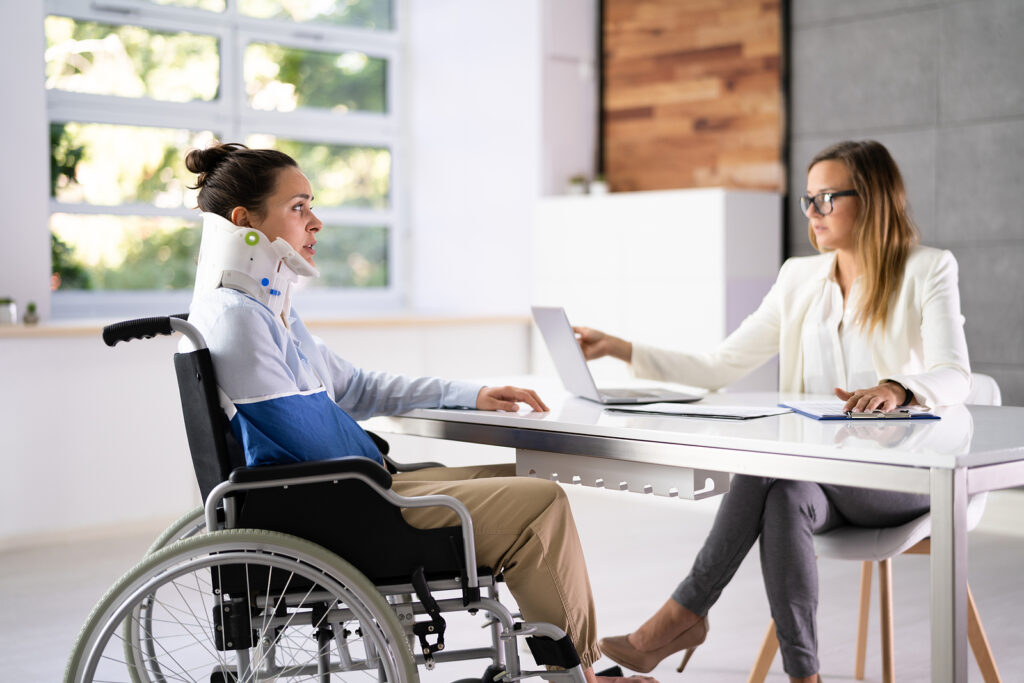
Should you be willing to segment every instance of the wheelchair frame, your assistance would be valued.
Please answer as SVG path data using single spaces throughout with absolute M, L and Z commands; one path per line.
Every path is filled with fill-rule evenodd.
M 524 622 L 500 602 L 496 577 L 477 567 L 472 520 L 465 505 L 449 495 L 402 497 L 390 489 L 390 474 L 365 457 L 255 468 L 237 467 L 239 452 L 216 398 L 216 382 L 203 335 L 183 315 L 125 321 L 104 328 L 104 340 L 110 347 L 121 341 L 182 333 L 196 350 L 175 357 L 190 448 L 205 505 L 180 518 L 159 536 L 144 559 L 117 582 L 98 603 L 84 625 L 66 666 L 65 683 L 91 681 L 102 664 L 135 683 L 162 683 L 168 680 L 250 681 L 267 680 L 344 680 L 345 673 L 377 670 L 378 680 L 399 683 L 417 681 L 416 665 L 489 658 L 490 664 L 480 682 L 516 681 L 533 676 L 564 682 L 585 683 L 583 669 L 567 634 L 551 624 Z M 361 569 L 324 545 L 276 530 L 238 528 L 246 516 L 243 502 L 267 492 L 272 496 L 295 488 L 306 489 L 359 486 L 395 508 L 447 506 L 458 516 L 462 525 L 439 530 L 413 530 L 427 539 L 449 539 L 452 553 L 461 544 L 458 566 L 443 568 L 439 578 L 436 557 L 431 568 L 404 566 L 408 580 L 371 580 Z M 443 613 L 464 612 L 489 614 L 490 646 L 454 650 L 445 648 Z M 195 640 L 204 663 L 195 679 L 191 667 L 177 661 L 179 638 Z M 315 648 L 309 650 L 282 635 L 299 623 L 314 627 Z M 538 663 L 559 668 L 548 670 L 522 670 L 518 639 L 525 638 Z M 206 612 L 178 607 L 182 579 Z M 202 392 L 199 410 L 181 382 L 191 371 Z M 280 664 L 281 654 L 307 657 L 304 663 Z M 158 631 L 174 629 L 174 644 L 162 643 Z M 386 442 L 373 435 L 390 466 Z M 434 597 L 448 591 L 460 591 L 460 597 Z M 429 467 L 436 463 L 419 463 L 406 469 Z M 194 356 L 199 365 L 184 363 Z

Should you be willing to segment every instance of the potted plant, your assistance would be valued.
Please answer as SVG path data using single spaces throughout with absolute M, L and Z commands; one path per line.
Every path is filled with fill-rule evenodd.
M 33 325 L 39 323 L 39 318 L 35 302 L 29 302 L 26 306 L 26 311 L 23 317 L 24 324 L 29 325 Z
M 13 299 L 9 297 L 0 297 L 0 325 L 5 324 L 14 324 L 18 322 L 16 305 Z
M 569 194 L 580 195 L 588 193 L 588 182 L 586 176 L 581 174 L 577 174 L 569 178 L 568 191 Z

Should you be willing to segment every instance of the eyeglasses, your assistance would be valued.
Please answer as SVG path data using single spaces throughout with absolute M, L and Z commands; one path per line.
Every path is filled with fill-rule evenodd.
M 822 192 L 812 196 L 804 195 L 799 198 L 802 211 L 806 214 L 810 206 L 813 204 L 817 213 L 823 216 L 831 214 L 833 210 L 833 199 L 837 197 L 850 196 L 857 196 L 856 190 L 847 190 L 845 191 L 836 191 Z

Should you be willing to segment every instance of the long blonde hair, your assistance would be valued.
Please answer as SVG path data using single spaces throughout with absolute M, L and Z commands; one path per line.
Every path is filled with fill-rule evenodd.
M 871 332 L 878 324 L 884 328 L 888 318 L 890 304 L 901 283 L 910 248 L 918 242 L 918 231 L 909 213 L 901 173 L 887 149 L 875 140 L 839 142 L 819 152 L 808 165 L 808 171 L 819 162 L 833 160 L 843 163 L 848 170 L 853 187 L 860 201 L 860 211 L 854 227 L 855 251 L 861 278 L 860 309 L 857 314 L 857 324 Z M 809 222 L 808 231 L 811 244 L 820 251 L 813 228 Z

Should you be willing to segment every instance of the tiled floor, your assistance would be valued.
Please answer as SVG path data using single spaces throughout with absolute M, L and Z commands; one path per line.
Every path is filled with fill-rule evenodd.
M 26 682 L 58 681 L 77 631 L 92 605 L 115 578 L 137 560 L 160 529 L 141 534 L 0 553 L 0 680 Z M 601 634 L 617 634 L 631 629 L 663 601 L 687 568 L 709 527 L 717 502 L 695 503 L 572 487 L 570 493 L 591 572 Z M 1024 629 L 1020 628 L 1024 599 L 1024 493 L 1017 491 L 992 494 L 982 526 L 970 536 L 970 581 L 1004 681 L 1024 681 Z M 712 630 L 707 643 L 697 651 L 683 677 L 674 672 L 676 661 L 666 661 L 653 673 L 663 681 L 744 681 L 769 620 L 756 551 L 752 552 L 712 612 Z M 906 555 L 894 561 L 897 681 L 929 681 L 928 559 Z M 853 679 L 853 642 L 859 563 L 822 560 L 819 618 L 822 672 L 830 682 Z M 443 666 L 422 677 L 428 683 L 449 681 L 482 673 L 482 663 Z M 873 614 L 866 680 L 880 681 L 877 610 Z M 474 639 L 482 637 L 476 624 L 460 624 L 454 627 Z M 786 681 L 777 658 L 769 681 Z M 972 660 L 969 680 L 982 680 Z

